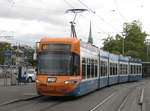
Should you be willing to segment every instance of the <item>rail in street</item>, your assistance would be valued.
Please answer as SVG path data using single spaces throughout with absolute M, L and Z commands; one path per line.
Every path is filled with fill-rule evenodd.
M 148 92 L 150 88 L 147 88 L 148 87 L 150 86 L 150 78 L 148 79 L 144 79 L 140 81 L 127 83 L 111 86 L 101 89 L 98 90 L 88 94 L 87 95 L 75 98 L 65 97 L 46 97 L 44 96 L 36 98 L 26 99 L 20 101 L 12 102 L 8 104 L 1 105 L 0 107 L 0 111 L 21 111 L 19 110 L 28 111 L 64 111 L 110 111 L 108 110 L 115 111 L 148 111 L 149 105 L 150 102 L 148 98 L 144 97 L 149 95 Z M 147 89 L 143 91 L 143 87 L 147 87 L 145 88 Z M 30 94 L 31 93 L 26 93 L 26 95 Z M 143 106 L 144 103 L 144 108 L 142 108 Z M 139 102 L 143 101 L 142 102 L 142 103 Z

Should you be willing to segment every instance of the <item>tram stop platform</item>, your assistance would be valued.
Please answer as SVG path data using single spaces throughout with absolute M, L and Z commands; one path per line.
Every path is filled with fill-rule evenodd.
M 6 104 L 17 101 L 30 99 L 33 98 L 38 97 L 37 93 L 36 92 L 35 83 L 29 83 L 23 84 L 25 83 L 18 85 L 14 86 L 10 86 L 9 83 L 7 86 L 3 86 L 2 81 L 4 80 L 0 79 L 0 106 Z

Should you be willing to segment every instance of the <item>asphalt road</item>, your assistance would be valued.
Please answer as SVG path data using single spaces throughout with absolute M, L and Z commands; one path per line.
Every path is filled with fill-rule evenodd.
M 42 97 L 29 100 L 25 101 L 20 101 L 5 105 L 0 107 L 0 111 L 141 111 L 142 109 L 140 104 L 139 103 L 141 95 L 142 89 L 146 83 L 150 81 L 147 80 L 141 80 L 143 81 L 136 82 L 126 83 L 118 85 L 111 86 L 101 89 L 98 90 L 84 96 L 76 98 L 62 97 Z

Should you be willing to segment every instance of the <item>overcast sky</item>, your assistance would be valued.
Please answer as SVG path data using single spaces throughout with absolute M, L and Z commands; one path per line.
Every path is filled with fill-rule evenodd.
M 78 37 L 79 38 L 85 41 L 89 40 L 88 39 L 90 22 L 91 20 L 92 26 L 92 33 L 95 45 L 102 47 L 102 39 L 107 38 L 108 34 L 113 35 L 122 32 L 123 22 L 131 22 L 134 20 L 141 20 L 142 24 L 143 31 L 146 31 L 150 35 L 150 15 L 149 13 L 150 9 L 149 4 L 150 6 L 150 0 L 0 0 L 0 36 L 5 35 L 10 35 L 15 37 L 10 40 L 2 38 L 0 40 L 5 40 L 10 42 L 14 44 L 19 44 L 17 43 L 32 45 L 44 37 L 70 37 L 70 26 L 69 22 L 73 19 L 74 15 L 71 13 L 65 13 L 66 9 L 77 8 L 81 8 L 88 9 L 96 13 L 88 12 L 84 12 L 77 15 L 76 21 L 76 29 Z

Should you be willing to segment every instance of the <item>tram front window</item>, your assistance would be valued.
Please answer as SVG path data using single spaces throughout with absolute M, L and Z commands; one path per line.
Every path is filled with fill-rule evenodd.
M 73 62 L 72 58 L 72 54 L 68 52 L 41 52 L 39 55 L 39 71 L 38 69 L 39 74 L 53 75 L 60 76 L 68 76 L 73 74 L 72 71 L 72 66 Z

